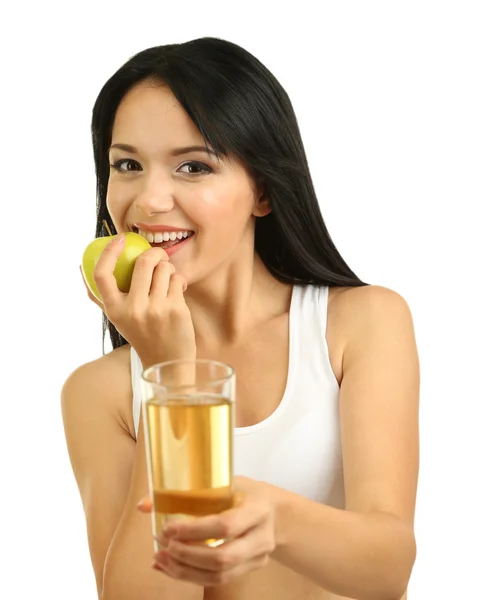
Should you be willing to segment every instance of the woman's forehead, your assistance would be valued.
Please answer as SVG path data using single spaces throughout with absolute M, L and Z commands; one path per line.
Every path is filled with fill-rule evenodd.
M 199 131 L 179 102 L 168 88 L 138 86 L 126 94 L 118 107 L 113 124 L 113 138 L 112 143 L 122 143 L 151 149 L 156 146 L 164 148 L 194 145 L 204 145 L 204 141 Z

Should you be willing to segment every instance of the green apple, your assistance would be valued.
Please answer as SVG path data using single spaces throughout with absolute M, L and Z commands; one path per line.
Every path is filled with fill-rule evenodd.
M 133 232 L 126 232 L 123 250 L 118 259 L 114 271 L 114 275 L 119 289 L 124 292 L 129 292 L 131 281 L 136 260 L 142 253 L 151 248 L 150 244 L 145 238 L 138 234 Z M 106 246 L 117 236 L 113 235 L 96 238 L 87 246 L 83 254 L 82 263 L 82 270 L 88 286 L 93 295 L 101 302 L 102 298 L 98 290 L 93 277 L 93 272 L 98 260 Z

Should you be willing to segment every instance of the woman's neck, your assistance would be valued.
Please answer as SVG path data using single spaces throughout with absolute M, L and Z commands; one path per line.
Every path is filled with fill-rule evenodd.
M 210 275 L 205 279 L 191 285 L 185 293 L 186 301 L 191 312 L 198 345 L 205 342 L 209 345 L 212 338 L 216 344 L 233 345 L 239 343 L 252 329 L 289 310 L 292 286 L 278 281 L 271 275 L 258 255 L 254 253 L 250 258 L 242 257 L 233 263 Z

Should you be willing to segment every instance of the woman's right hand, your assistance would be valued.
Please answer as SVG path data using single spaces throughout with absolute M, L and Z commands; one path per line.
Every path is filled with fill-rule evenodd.
M 183 296 L 188 284 L 183 277 L 175 272 L 175 267 L 169 261 L 169 257 L 163 249 L 156 247 L 147 250 L 137 258 L 129 292 L 125 293 L 119 290 L 116 280 L 113 274 L 117 260 L 123 249 L 125 241 L 124 235 L 119 235 L 108 244 L 102 253 L 93 272 L 94 279 L 103 301 L 103 310 L 118 331 L 136 350 L 144 368 L 160 362 L 178 359 L 196 359 L 196 346 L 194 329 L 190 312 Z

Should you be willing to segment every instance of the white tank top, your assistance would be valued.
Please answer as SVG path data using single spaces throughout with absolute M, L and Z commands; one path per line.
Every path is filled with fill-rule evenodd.
M 339 387 L 330 363 L 326 338 L 328 287 L 308 286 L 294 286 L 292 294 L 289 319 L 289 364 L 286 388 L 279 406 L 268 418 L 252 426 L 235 428 L 234 439 L 234 473 L 272 484 L 318 502 L 344 509 L 344 489 L 339 418 Z M 141 391 L 140 380 L 142 365 L 135 350 L 131 347 L 131 364 L 133 395 L 133 417 L 137 436 L 141 410 Z

